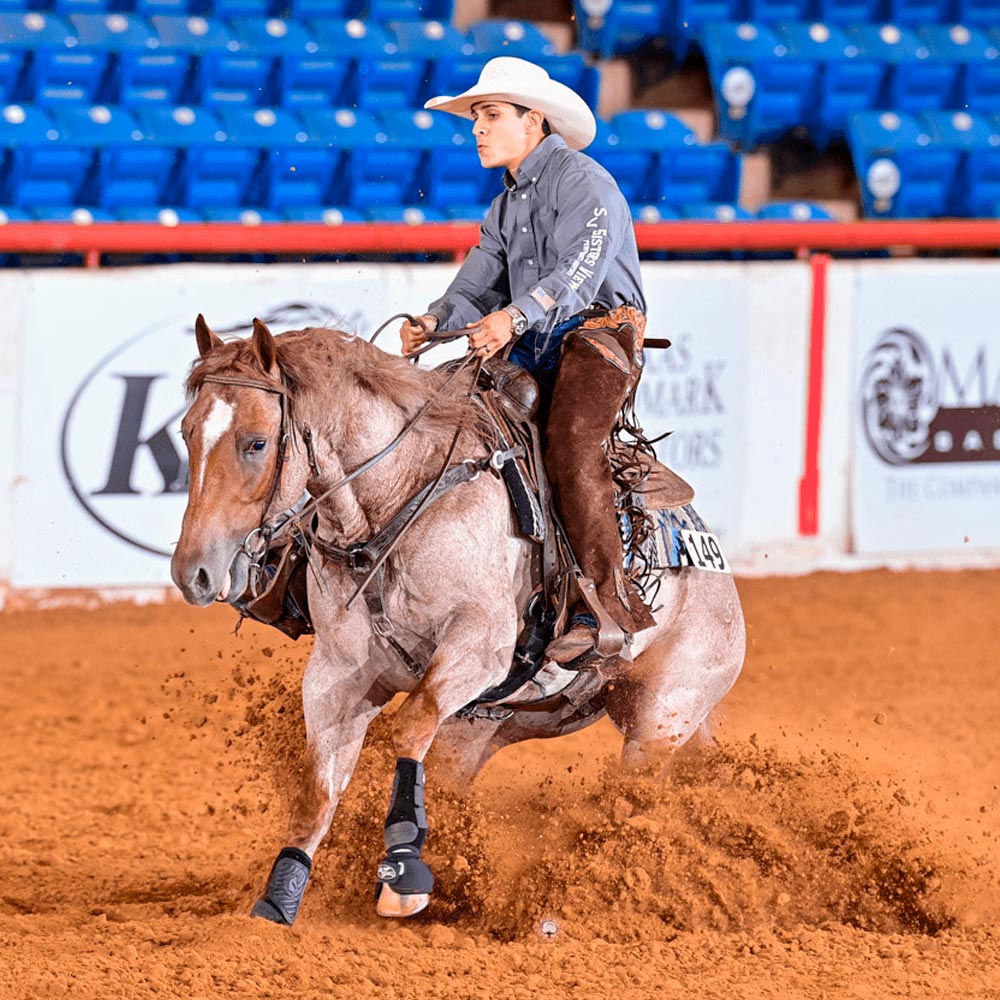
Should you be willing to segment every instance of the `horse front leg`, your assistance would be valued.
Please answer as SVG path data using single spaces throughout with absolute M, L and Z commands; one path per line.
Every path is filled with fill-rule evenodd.
M 393 738 L 397 759 L 390 806 L 385 823 L 385 856 L 378 866 L 377 913 L 386 917 L 409 917 L 427 907 L 434 882 L 433 874 L 421 857 L 428 830 L 424 790 L 424 760 L 442 723 L 508 673 L 513 645 L 485 627 L 491 612 L 478 608 L 453 616 L 449 636 L 439 645 L 426 673 L 394 717 Z
M 273 864 L 264 892 L 254 905 L 251 915 L 289 926 L 297 916 L 310 875 L 316 850 L 328 833 L 341 797 L 348 785 L 360 755 L 368 726 L 383 708 L 388 695 L 375 696 L 370 692 L 382 690 L 370 681 L 375 671 L 363 668 L 348 676 L 348 682 L 336 681 L 331 662 L 317 643 L 303 679 L 303 704 L 307 736 L 306 769 L 293 804 L 286 843 Z M 359 688 L 366 688 L 366 694 L 359 694 Z

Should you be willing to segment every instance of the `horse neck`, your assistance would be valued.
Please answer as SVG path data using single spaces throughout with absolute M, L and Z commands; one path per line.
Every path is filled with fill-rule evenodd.
M 343 527 L 346 536 L 359 535 L 385 524 L 408 498 L 438 474 L 446 458 L 451 435 L 440 432 L 430 433 L 418 424 L 392 451 L 346 486 L 335 491 L 328 500 L 330 516 Z M 356 389 L 338 396 L 339 404 L 332 420 L 328 405 L 317 414 L 323 443 L 319 457 L 321 480 L 317 487 L 322 492 L 373 457 L 398 437 L 409 420 L 396 404 Z M 308 423 L 310 414 L 302 414 L 303 420 Z

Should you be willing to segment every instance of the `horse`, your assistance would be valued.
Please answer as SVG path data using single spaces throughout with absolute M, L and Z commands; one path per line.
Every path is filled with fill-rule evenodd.
M 262 532 L 309 494 L 317 544 L 309 555 L 307 600 L 316 638 L 301 681 L 308 761 L 291 810 L 287 836 L 251 914 L 279 924 L 291 924 L 297 916 L 316 852 L 333 823 L 339 800 L 349 784 L 369 725 L 398 693 L 406 693 L 391 725 L 397 767 L 384 829 L 386 854 L 377 871 L 377 914 L 408 918 L 428 906 L 434 876 L 420 855 L 428 831 L 423 764 L 433 744 L 443 780 L 465 788 L 498 750 L 520 741 L 572 732 L 607 715 L 623 736 L 623 767 L 669 757 L 682 746 L 707 738 L 710 713 L 735 683 L 745 655 L 745 624 L 732 573 L 700 571 L 695 565 L 669 570 L 657 595 L 656 626 L 635 635 L 629 651 L 577 672 L 547 663 L 549 677 L 573 678 L 564 698 L 540 699 L 536 681 L 505 698 L 502 711 L 463 712 L 464 708 L 508 679 L 525 606 L 533 593 L 533 544 L 518 529 L 502 477 L 488 474 L 489 448 L 467 394 L 448 390 L 448 375 L 383 351 L 361 338 L 335 329 L 311 328 L 274 334 L 257 319 L 250 338 L 222 341 L 199 314 L 195 326 L 198 352 L 187 382 L 190 405 L 181 423 L 190 469 L 189 498 L 170 568 L 173 580 L 189 604 L 236 603 L 247 588 Z M 343 555 L 384 527 L 407 501 L 449 466 L 474 469 L 424 511 L 385 559 L 377 608 L 358 598 L 357 574 Z M 427 664 L 419 667 L 404 650 L 425 649 Z

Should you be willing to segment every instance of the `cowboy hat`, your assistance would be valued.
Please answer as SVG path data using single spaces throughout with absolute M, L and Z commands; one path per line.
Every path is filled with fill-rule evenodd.
M 572 149 L 582 149 L 592 142 L 596 133 L 596 122 L 593 114 L 584 100 L 567 86 L 552 79 L 544 68 L 522 59 L 504 56 L 491 59 L 483 68 L 476 84 L 460 95 L 434 97 L 424 104 L 425 109 L 446 111 L 472 120 L 472 105 L 489 100 L 494 100 L 520 105 L 543 113 L 553 133 L 559 134 Z

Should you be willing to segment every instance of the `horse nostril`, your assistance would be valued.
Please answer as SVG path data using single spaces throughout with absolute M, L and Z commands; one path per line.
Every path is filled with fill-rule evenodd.
M 210 584 L 209 578 L 204 568 L 199 568 L 198 572 L 195 579 L 195 584 L 197 589 L 202 592 L 207 592 Z

